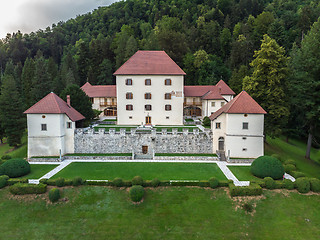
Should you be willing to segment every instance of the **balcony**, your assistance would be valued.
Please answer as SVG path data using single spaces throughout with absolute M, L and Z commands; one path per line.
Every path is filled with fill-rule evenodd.
M 116 106 L 117 105 L 116 102 L 111 102 L 105 103 L 107 102 L 101 102 L 100 105 L 100 107 L 105 107 Z
M 202 102 L 200 100 L 199 102 L 197 101 L 193 102 L 184 102 L 184 106 L 202 106 Z

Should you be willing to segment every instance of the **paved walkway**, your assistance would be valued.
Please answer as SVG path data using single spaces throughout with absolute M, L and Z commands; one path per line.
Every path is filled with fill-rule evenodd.
M 41 179 L 48 179 L 50 178 L 73 162 L 106 162 L 104 163 L 111 162 L 151 162 L 149 163 L 156 162 L 166 162 L 171 163 L 169 162 L 190 163 L 216 163 L 218 167 L 219 167 L 226 177 L 228 179 L 233 181 L 236 186 L 247 186 L 251 183 L 248 181 L 239 181 L 233 174 L 227 166 L 249 166 L 252 164 L 246 163 L 243 164 L 239 163 L 230 163 L 218 161 L 198 160 L 158 160 L 144 159 L 138 160 L 140 159 L 130 160 L 101 160 L 97 159 L 93 160 L 88 160 L 68 159 L 70 160 L 65 160 L 61 162 L 30 162 L 30 164 L 59 164 L 58 166 L 40 178 L 38 179 L 29 179 L 29 183 L 36 184 L 38 184 Z

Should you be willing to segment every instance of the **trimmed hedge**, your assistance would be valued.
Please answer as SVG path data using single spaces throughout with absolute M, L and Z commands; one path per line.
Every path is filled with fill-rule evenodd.
M 0 166 L 0 175 L 6 175 L 12 178 L 20 177 L 28 174 L 31 170 L 30 165 L 26 160 L 17 158 L 18 159 L 12 159 L 8 160 Z
M 10 178 L 6 175 L 2 175 L 1 177 L 0 175 L 0 189 L 6 186 L 7 184 L 7 180 Z
M 273 157 L 269 156 L 261 156 L 254 160 L 251 166 L 251 173 L 255 176 L 259 177 L 260 178 L 270 177 L 274 179 L 280 179 L 283 177 L 284 173 L 284 168 L 279 160 Z
M 24 178 L 19 179 L 9 178 L 7 181 L 7 185 L 11 186 L 12 185 L 16 184 L 17 183 L 28 183 L 28 179 L 22 179 Z
M 232 183 L 230 184 L 229 185 L 230 194 L 232 197 L 237 196 L 252 196 L 261 195 L 262 193 L 262 187 L 255 183 L 251 183 L 249 186 L 245 186 L 241 187 L 240 186 L 236 186 Z
M 130 199 L 134 202 L 139 202 L 141 201 L 143 197 L 145 192 L 144 188 L 140 185 L 135 185 L 130 188 L 129 193 Z
M 311 191 L 316 192 L 320 192 L 320 180 L 316 178 L 312 178 L 308 180 L 310 181 L 310 187 Z
M 276 187 L 276 185 L 274 179 L 273 179 L 270 177 L 266 177 L 264 178 L 265 186 L 267 189 L 275 189 Z
M 131 183 L 132 181 L 132 185 L 141 185 L 142 186 L 144 182 L 144 181 L 141 176 L 136 176 L 132 179 Z
M 151 186 L 154 187 L 158 187 L 160 184 L 160 180 L 156 178 L 151 181 Z
M 213 188 L 213 189 L 218 187 L 219 185 L 219 180 L 217 178 L 213 177 L 209 179 L 209 183 L 211 188 Z
M 284 179 L 283 182 L 283 186 L 285 189 L 292 190 L 296 187 L 295 186 L 294 182 L 292 182 L 292 181 L 288 179 Z
M 288 161 L 287 159 L 284 163 L 285 165 L 290 164 L 295 166 L 296 168 L 296 162 L 294 160 L 290 159 Z
M 56 188 L 54 188 L 50 190 L 49 193 L 49 200 L 52 202 L 57 202 L 60 198 L 60 190 Z
M 74 186 L 78 186 L 83 184 L 84 182 L 82 178 L 80 177 L 76 177 L 72 179 L 72 185 Z
M 124 183 L 123 185 L 123 180 L 120 178 L 116 178 L 112 181 L 113 185 L 114 186 L 119 187 L 123 187 Z
M 65 179 L 63 178 L 59 178 L 55 180 L 55 185 L 59 187 L 61 187 L 65 186 Z
M 290 173 L 294 178 L 298 179 L 296 178 L 306 177 L 306 175 L 302 172 L 297 171 L 293 171 Z
M 296 170 L 296 169 L 295 165 L 291 164 L 285 164 L 284 167 L 286 173 L 291 173 L 291 172 Z
M 308 193 L 310 190 L 310 184 L 309 179 L 308 179 L 304 177 L 296 179 L 295 185 L 296 185 L 297 190 L 301 193 Z
M 13 194 L 16 195 L 33 194 L 40 194 L 45 193 L 47 189 L 47 185 L 40 183 L 36 185 L 36 184 L 21 183 L 17 183 L 9 187 L 9 191 Z

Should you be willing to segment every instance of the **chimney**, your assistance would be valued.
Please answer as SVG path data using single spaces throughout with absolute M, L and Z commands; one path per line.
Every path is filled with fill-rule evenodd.
M 221 87 L 219 87 L 219 94 L 221 94 Z
M 71 107 L 70 100 L 70 95 L 67 95 L 67 104 L 70 108 Z

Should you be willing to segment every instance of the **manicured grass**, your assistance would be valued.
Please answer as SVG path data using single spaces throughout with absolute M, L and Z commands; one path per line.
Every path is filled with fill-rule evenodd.
M 64 156 L 132 156 L 132 153 L 74 153 L 72 154 L 67 154 Z
M 59 165 L 47 164 L 30 164 L 31 170 L 31 172 L 27 175 L 20 178 L 24 178 L 33 179 L 38 179 L 53 169 Z
M 119 177 L 125 180 L 130 180 L 135 176 L 140 176 L 145 180 L 150 180 L 157 178 L 160 180 L 207 180 L 212 177 L 216 177 L 220 180 L 226 180 L 224 175 L 216 164 L 196 163 L 78 163 L 74 162 L 56 174 L 52 178 L 64 177 L 70 179 L 80 175 L 83 179 L 96 180 L 112 180 L 117 177 Z
M 316 162 L 317 153 L 320 151 L 313 148 L 311 152 L 311 160 L 305 159 L 306 144 L 301 141 L 295 140 L 290 139 L 288 143 L 282 138 L 274 138 L 276 139 L 267 138 L 267 144 L 265 144 L 265 154 L 270 155 L 275 153 L 279 155 L 282 160 L 286 160 L 290 159 L 295 160 L 298 170 L 304 172 L 307 176 L 312 177 L 320 177 L 320 163 Z
M 147 189 L 144 200 L 141 204 L 137 205 L 130 203 L 127 189 L 120 189 L 104 187 L 83 186 L 76 188 L 70 187 L 61 189 L 62 196 L 70 201 L 60 202 L 53 204 L 48 204 L 42 195 L 37 195 L 15 198 L 10 194 L 7 187 L 0 191 L 0 205 L 1 217 L 6 220 L 1 222 L 0 227 L 1 239 L 53 239 L 69 240 L 78 239 L 84 240 L 99 239 L 153 239 L 157 240 L 168 239 L 177 240 L 210 239 L 253 239 L 257 240 L 274 239 L 306 239 L 310 240 L 319 239 L 320 231 L 320 201 L 318 195 L 301 195 L 291 191 L 286 195 L 271 191 L 264 191 L 266 198 L 250 201 L 256 204 L 255 213 L 251 215 L 246 213 L 242 208 L 235 209 L 236 205 L 223 189 L 212 190 L 200 188 L 178 187 Z
M 248 166 L 228 166 L 228 167 L 231 171 L 238 179 L 238 180 L 242 181 L 246 181 L 259 180 L 261 178 L 258 178 L 251 174 L 250 169 L 252 167 Z
M 212 154 L 198 153 L 192 153 L 194 154 L 190 153 L 155 153 L 155 156 L 202 156 L 217 157 L 217 155 L 216 154 Z
M 0 158 L 4 155 L 9 155 L 13 158 L 23 158 L 27 157 L 27 133 L 25 132 L 22 137 L 21 144 L 22 145 L 15 149 L 14 148 L 9 146 L 6 142 L 6 140 L 4 141 L 5 143 L 0 145 Z

